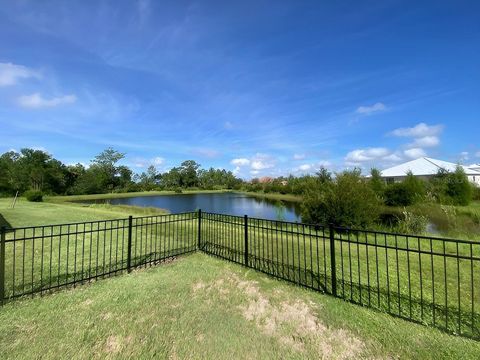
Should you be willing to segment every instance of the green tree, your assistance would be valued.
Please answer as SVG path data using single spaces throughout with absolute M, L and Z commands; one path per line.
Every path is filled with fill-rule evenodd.
M 381 175 L 381 172 L 377 169 L 372 167 L 371 172 L 370 171 L 371 176 L 369 180 L 369 184 L 372 189 L 379 198 L 383 198 L 384 197 L 385 187 L 386 185 L 384 180 Z
M 361 175 L 360 170 L 356 169 L 352 171 L 346 171 L 336 175 L 335 180 L 307 190 L 302 206 L 302 219 L 307 222 L 327 224 L 332 223 L 336 225 L 359 227 L 366 227 L 374 223 L 378 218 L 381 203 L 369 185 Z
M 96 180 L 99 181 L 103 191 L 109 190 L 110 191 L 114 189 L 119 183 L 119 168 L 117 165 L 118 162 L 124 158 L 125 154 L 117 151 L 112 148 L 107 148 L 93 159 L 91 168 L 93 168 L 93 172 L 100 178 Z
M 181 186 L 184 187 L 193 187 L 198 186 L 198 176 L 197 172 L 200 167 L 200 164 L 199 164 L 193 160 L 187 160 L 183 162 L 182 162 L 179 169 L 181 177 Z
M 447 180 L 446 191 L 446 195 L 451 198 L 452 202 L 456 205 L 460 205 L 464 206 L 469 205 L 472 200 L 473 188 L 469 181 L 467 176 L 465 172 L 461 166 L 457 166 L 455 172 L 448 174 Z

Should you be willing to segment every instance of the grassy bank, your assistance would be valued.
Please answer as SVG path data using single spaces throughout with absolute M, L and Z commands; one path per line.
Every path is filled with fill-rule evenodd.
M 171 195 L 194 194 L 201 194 L 218 193 L 231 192 L 231 190 L 182 190 L 182 192 L 178 193 L 174 191 L 147 191 L 139 192 L 117 193 L 107 193 L 101 194 L 81 195 L 57 196 L 46 197 L 45 200 L 49 202 L 68 202 L 72 201 L 95 200 L 101 200 L 119 198 L 127 198 L 143 196 L 154 196 Z
M 480 350 L 480 343 L 444 334 L 434 329 L 410 323 L 329 297 L 280 282 L 241 267 L 200 254 L 180 258 L 172 263 L 83 286 L 73 290 L 60 292 L 40 298 L 27 299 L 5 305 L 0 312 L 0 343 L 3 359 L 36 358 L 40 353 L 46 360 L 60 357 L 85 359 L 96 358 L 236 358 L 243 359 L 262 358 L 313 359 L 358 358 L 449 359 L 453 358 L 476 359 Z
M 298 195 L 288 194 L 272 193 L 250 192 L 241 192 L 243 193 L 250 196 L 258 198 L 262 198 L 266 199 L 282 201 L 298 202 L 302 202 L 302 197 Z
M 18 198 L 15 208 L 11 209 L 12 200 L 4 198 L 0 200 L 0 213 L 8 224 L 12 227 L 32 226 L 91 221 L 124 218 L 130 215 L 134 215 L 138 216 L 145 215 L 166 214 L 168 211 L 156 208 L 147 208 L 123 205 L 109 205 L 105 204 L 93 205 L 88 205 L 57 202 L 59 203 L 43 202 L 39 203 L 29 202 L 22 198 Z

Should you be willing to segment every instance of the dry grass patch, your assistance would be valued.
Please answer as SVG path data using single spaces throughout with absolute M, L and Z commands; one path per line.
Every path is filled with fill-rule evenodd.
M 300 353 L 306 352 L 310 353 L 314 352 L 319 358 L 328 359 L 356 359 L 367 349 L 363 341 L 347 330 L 331 328 L 323 324 L 314 313 L 319 307 L 312 302 L 308 303 L 300 299 L 280 301 L 282 292 L 274 291 L 270 294 L 261 291 L 257 281 L 243 280 L 235 273 L 228 271 L 225 275 L 209 283 L 199 282 L 192 285 L 192 292 L 197 295 L 202 292 L 216 296 L 225 297 L 230 294 L 241 297 L 243 301 L 237 308 L 246 320 L 254 323 L 261 332 L 275 339 L 281 345 Z

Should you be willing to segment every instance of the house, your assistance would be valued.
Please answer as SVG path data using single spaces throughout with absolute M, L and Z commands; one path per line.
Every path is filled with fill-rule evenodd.
M 381 171 L 381 177 L 386 180 L 387 183 L 400 182 L 406 178 L 408 172 L 412 172 L 413 175 L 423 179 L 427 180 L 437 174 L 441 170 L 449 172 L 453 172 L 456 170 L 457 164 L 425 157 L 423 157 Z M 466 166 L 460 165 L 464 170 L 470 182 L 480 186 L 480 165 Z

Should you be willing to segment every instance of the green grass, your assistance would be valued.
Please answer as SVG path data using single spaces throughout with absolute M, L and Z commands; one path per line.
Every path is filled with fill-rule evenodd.
M 280 282 L 245 268 L 200 254 L 182 257 L 171 263 L 41 297 L 9 303 L 0 309 L 0 343 L 3 359 L 38 358 L 52 359 L 61 357 L 84 359 L 99 358 L 174 358 L 303 359 L 334 358 L 476 359 L 480 350 L 480 343 L 471 340 L 450 336 L 433 329 L 410 323 L 327 296 Z
M 61 203 L 41 202 L 39 203 L 29 202 L 22 198 L 19 198 L 14 209 L 10 208 L 12 201 L 11 199 L 0 198 L 0 213 L 9 224 L 13 227 L 33 226 L 66 223 L 71 223 L 100 220 L 125 218 L 131 215 L 147 215 L 164 214 L 168 213 L 166 210 L 154 208 L 145 208 L 132 206 L 106 205 L 90 205 L 66 203 Z
M 242 193 L 250 196 L 259 198 L 263 198 L 271 200 L 287 201 L 292 202 L 300 202 L 302 201 L 302 197 L 298 195 L 289 194 L 273 193 L 269 193 L 255 192 L 247 191 Z
M 408 208 L 408 210 L 427 217 L 431 223 L 433 223 L 441 236 L 457 238 L 461 238 L 475 240 L 480 240 L 480 202 L 477 201 L 472 203 L 468 206 L 452 206 L 427 203 L 423 204 L 418 204 Z M 402 211 L 401 209 L 397 209 L 397 211 Z
M 144 196 L 154 196 L 171 195 L 194 194 L 201 194 L 218 193 L 231 192 L 231 190 L 182 190 L 182 193 L 177 193 L 174 191 L 144 191 L 140 192 L 118 193 L 93 194 L 89 195 L 80 195 L 58 196 L 50 196 L 45 198 L 46 201 L 51 202 L 68 202 L 73 201 L 96 200 L 112 199 L 121 198 L 126 198 Z
M 480 245 L 470 245 L 449 243 L 443 249 L 443 243 L 429 240 L 420 240 L 413 237 L 382 235 L 359 233 L 357 246 L 357 233 L 346 234 L 336 233 L 335 249 L 337 286 L 339 296 L 353 302 L 450 331 L 480 338 L 479 328 L 480 320 L 480 289 L 477 285 L 480 262 L 463 259 L 457 261 L 456 255 L 469 257 L 479 252 Z M 250 220 L 249 245 L 250 266 L 296 283 L 332 292 L 332 279 L 329 235 L 328 230 L 315 232 L 314 228 L 294 225 L 275 226 L 272 222 Z M 201 238 L 206 244 L 206 250 L 217 255 L 236 261 L 243 262 L 243 227 L 242 222 L 226 216 L 218 217 L 208 219 Z M 394 248 L 375 247 L 375 243 Z M 238 225 L 221 221 L 238 221 Z M 405 248 L 411 251 L 397 250 L 393 247 Z M 444 258 L 443 253 L 454 256 Z M 431 250 L 439 255 L 430 255 Z M 423 253 L 414 252 L 420 249 Z
M 407 238 L 388 236 L 375 238 L 371 233 L 361 241 L 367 241 L 368 246 L 335 241 L 336 265 L 339 293 L 346 299 L 384 311 L 455 332 L 480 337 L 478 332 L 480 301 L 480 288 L 475 286 L 472 293 L 470 284 L 477 284 L 480 265 L 478 261 L 460 260 L 429 255 L 428 251 L 457 255 L 456 245 L 448 244 L 444 250 L 441 244 L 421 242 L 421 250 L 428 252 L 420 255 L 399 250 L 372 247 L 376 240 L 380 244 L 407 246 Z M 77 259 L 85 259 L 89 270 L 88 274 L 104 273 L 112 265 L 112 255 L 123 254 L 118 260 L 113 256 L 113 270 L 125 267 L 125 239 L 125 229 L 108 231 L 108 227 L 102 222 L 96 225 L 87 225 L 87 230 L 95 230 L 82 238 L 82 234 L 66 237 L 65 232 L 77 232 L 76 228 L 56 227 L 49 230 L 54 239 L 47 237 L 45 242 L 34 241 L 7 243 L 7 268 L 6 277 L 9 291 L 22 292 L 26 289 L 38 289 L 46 284 L 39 279 L 52 260 L 54 282 L 62 283 L 86 277 L 83 270 L 79 273 Z M 331 290 L 330 251 L 327 232 L 325 241 L 315 236 L 315 229 L 294 225 L 276 226 L 271 222 L 257 223 L 251 219 L 250 225 L 264 226 L 268 229 L 249 228 L 249 243 L 250 265 L 269 273 L 320 289 L 324 287 Z M 0 211 L 13 226 L 49 224 L 58 219 L 58 223 L 126 218 L 125 209 L 114 206 L 85 206 L 68 203 L 29 203 L 21 200 L 15 210 L 3 210 L 8 203 L 0 199 Z M 193 218 L 183 219 L 173 216 L 175 223 L 164 222 L 155 225 L 153 218 L 142 228 L 135 228 L 134 245 L 143 251 L 134 254 L 134 262 L 139 263 L 172 255 L 196 245 L 197 220 Z M 229 258 L 235 255 L 238 261 L 243 261 L 243 219 L 224 216 L 216 220 L 239 221 L 238 226 L 214 221 L 206 215 L 202 227 L 202 239 L 207 245 L 207 250 Z M 469 245 L 459 245 L 459 254 L 471 256 Z M 418 240 L 410 237 L 408 245 L 410 249 L 418 249 Z M 472 303 L 475 324 L 472 331 Z M 239 251 L 234 255 L 229 249 L 234 247 Z M 472 248 L 473 254 L 478 253 L 478 245 Z M 336 234 L 337 238 L 349 236 L 346 234 Z M 6 238 L 12 238 L 13 234 L 9 233 Z M 27 231 L 27 236 L 35 235 Z M 444 299 L 447 292 L 447 304 Z

